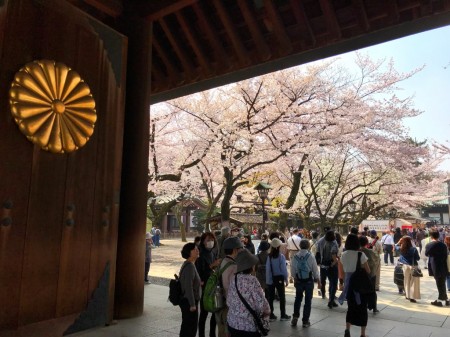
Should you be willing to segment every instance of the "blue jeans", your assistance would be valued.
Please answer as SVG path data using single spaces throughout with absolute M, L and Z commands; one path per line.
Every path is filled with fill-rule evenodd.
M 302 322 L 308 322 L 310 317 L 312 300 L 314 287 L 314 283 L 313 279 L 308 281 L 296 281 L 294 285 L 296 289 L 296 292 L 294 304 L 294 309 L 293 318 L 300 318 L 300 307 L 304 296 L 305 300 L 303 309 L 303 313 Z
M 447 286 L 447 290 L 450 291 L 450 276 L 447 276 L 446 281 Z

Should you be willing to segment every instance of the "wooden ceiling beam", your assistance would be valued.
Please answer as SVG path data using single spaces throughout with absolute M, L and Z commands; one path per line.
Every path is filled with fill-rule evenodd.
M 338 22 L 335 11 L 332 4 L 329 0 L 319 0 L 325 19 L 329 34 L 331 35 L 338 39 L 342 38 L 342 34 L 341 29 Z
M 194 70 L 193 66 L 188 56 L 172 32 L 163 17 L 157 20 L 164 32 L 166 37 L 169 41 L 172 47 L 180 61 L 187 77 L 193 79 Z
M 196 55 L 201 66 L 203 71 L 207 74 L 211 74 L 212 72 L 211 66 L 201 47 L 199 42 L 193 34 L 192 32 L 193 30 L 186 21 L 184 17 L 180 11 L 176 12 L 176 16 L 179 23 L 190 44 Z
M 204 13 L 202 8 L 200 7 L 198 3 L 194 3 L 192 7 L 197 16 L 199 24 L 201 28 L 207 36 L 208 39 L 214 51 L 214 55 L 217 60 L 217 66 L 223 69 L 229 70 L 233 67 L 229 59 L 225 50 L 220 42 L 217 32 L 212 27 L 208 19 Z
M 272 0 L 264 0 L 264 6 L 269 19 L 273 26 L 273 29 L 278 42 L 279 42 L 282 49 L 281 54 L 288 54 L 292 52 L 293 48 L 292 44 L 285 29 L 283 22 L 280 17 L 276 9 Z
M 213 0 L 213 3 L 224 26 L 227 33 L 231 40 L 231 42 L 240 62 L 243 66 L 250 64 L 250 59 L 246 49 L 241 40 L 235 28 L 235 26 L 232 22 L 221 0 Z
M 248 26 L 250 32 L 255 43 L 257 50 L 258 48 L 258 53 L 259 59 L 263 60 L 267 60 L 271 58 L 271 53 L 270 49 L 265 40 L 260 28 L 258 26 L 254 13 L 252 13 L 248 5 L 248 0 L 238 0 L 238 4 L 244 18 L 244 19 Z
M 152 65 L 152 80 L 151 78 L 152 84 L 152 90 L 162 90 L 167 83 L 168 76 L 165 75 L 161 70 L 159 66 L 155 63 L 153 64 Z M 154 84 L 155 83 L 156 88 L 153 88 Z
M 384 0 L 385 6 L 385 10 L 383 10 L 387 13 L 391 24 L 399 22 L 400 18 L 399 13 L 399 9 L 397 4 L 396 1 L 386 0 Z
M 110 16 L 116 18 L 120 16 L 122 14 L 123 10 L 122 1 L 120 0 L 84 0 L 86 3 L 104 13 L 105 13 Z
M 178 70 L 176 69 L 169 59 L 164 49 L 160 44 L 155 35 L 153 35 L 152 38 L 152 44 L 155 50 L 164 64 L 167 70 L 167 74 L 170 79 L 171 82 L 176 83 L 180 83 L 180 78 Z
M 198 3 L 199 0 L 183 0 L 181 1 L 177 1 L 174 3 L 170 5 L 166 6 L 162 9 L 153 13 L 149 14 L 151 15 L 146 16 L 146 20 L 151 21 L 156 21 L 170 14 L 172 14 L 181 10 L 186 7 L 191 6 L 197 3 Z
M 355 15 L 357 16 L 359 24 L 363 29 L 364 31 L 368 31 L 370 28 L 370 24 L 365 7 L 363 0 L 352 0 L 354 9 L 355 9 Z
M 310 24 L 304 8 L 303 3 L 299 0 L 290 0 L 290 4 L 297 22 L 302 28 L 303 26 L 306 33 L 309 37 L 312 45 L 316 45 L 316 40 L 313 29 L 312 28 Z

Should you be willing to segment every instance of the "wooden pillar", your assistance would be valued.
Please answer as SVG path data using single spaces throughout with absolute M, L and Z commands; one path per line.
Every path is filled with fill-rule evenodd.
M 148 160 L 149 152 L 149 118 L 151 71 L 151 24 L 137 19 L 125 19 L 123 32 L 128 38 L 128 47 L 126 101 L 124 128 L 124 138 L 119 222 L 116 281 L 114 314 L 115 318 L 129 318 L 138 316 L 143 313 L 144 290 L 144 269 L 146 218 Z

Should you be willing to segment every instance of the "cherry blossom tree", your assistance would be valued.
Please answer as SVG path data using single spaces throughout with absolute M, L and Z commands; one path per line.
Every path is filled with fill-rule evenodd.
M 347 177 L 347 165 L 342 157 L 340 165 L 330 166 L 337 172 L 331 172 L 323 166 L 324 160 L 333 163 L 331 159 L 320 158 L 325 152 L 328 156 L 342 146 L 356 158 L 356 154 L 368 168 L 360 172 L 364 178 L 361 189 L 375 188 L 379 194 L 386 193 L 397 195 L 398 202 L 407 202 L 402 190 L 412 188 L 405 182 L 389 190 L 387 176 L 392 180 L 402 178 L 401 161 L 415 167 L 410 161 L 404 161 L 412 147 L 406 147 L 407 132 L 402 125 L 402 119 L 417 116 L 421 112 L 413 108 L 413 97 L 398 97 L 399 83 L 413 76 L 420 68 L 407 73 L 397 73 L 392 61 L 380 60 L 375 61 L 362 54 L 355 54 L 355 64 L 349 69 L 340 64 L 339 58 L 285 70 L 171 101 L 157 108 L 152 115 L 151 159 L 149 177 L 149 186 L 152 193 L 159 194 L 196 190 L 206 196 L 211 206 L 215 206 L 220 200 L 223 220 L 229 219 L 230 201 L 235 191 L 251 184 L 255 176 L 264 177 L 282 171 L 281 167 L 287 164 L 288 170 L 284 173 L 292 179 L 291 185 L 282 189 L 286 193 L 285 212 L 295 207 L 302 188 L 303 196 L 309 195 L 303 182 L 308 178 L 310 191 L 320 189 L 319 177 L 335 175 L 341 171 L 341 178 Z M 322 217 L 343 213 L 349 202 L 344 196 L 340 208 L 326 206 Z M 304 203 L 309 209 L 322 212 L 322 205 L 314 191 L 310 203 Z M 365 199 L 358 199 L 361 205 L 374 202 L 366 192 Z M 432 169 L 434 165 L 427 166 L 430 161 L 423 161 L 421 169 Z M 418 172 L 408 171 L 413 177 L 418 178 Z M 338 189 L 339 194 L 346 192 Z

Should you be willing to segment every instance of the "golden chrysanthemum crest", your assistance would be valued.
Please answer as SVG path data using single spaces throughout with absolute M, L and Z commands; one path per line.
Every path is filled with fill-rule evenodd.
M 93 133 L 97 117 L 95 107 L 95 102 L 88 86 L 81 78 L 79 74 L 64 64 L 48 60 L 41 60 L 28 63 L 16 73 L 9 92 L 11 112 L 22 133 L 32 142 L 38 145 L 45 150 L 55 153 L 73 152 L 86 144 Z

